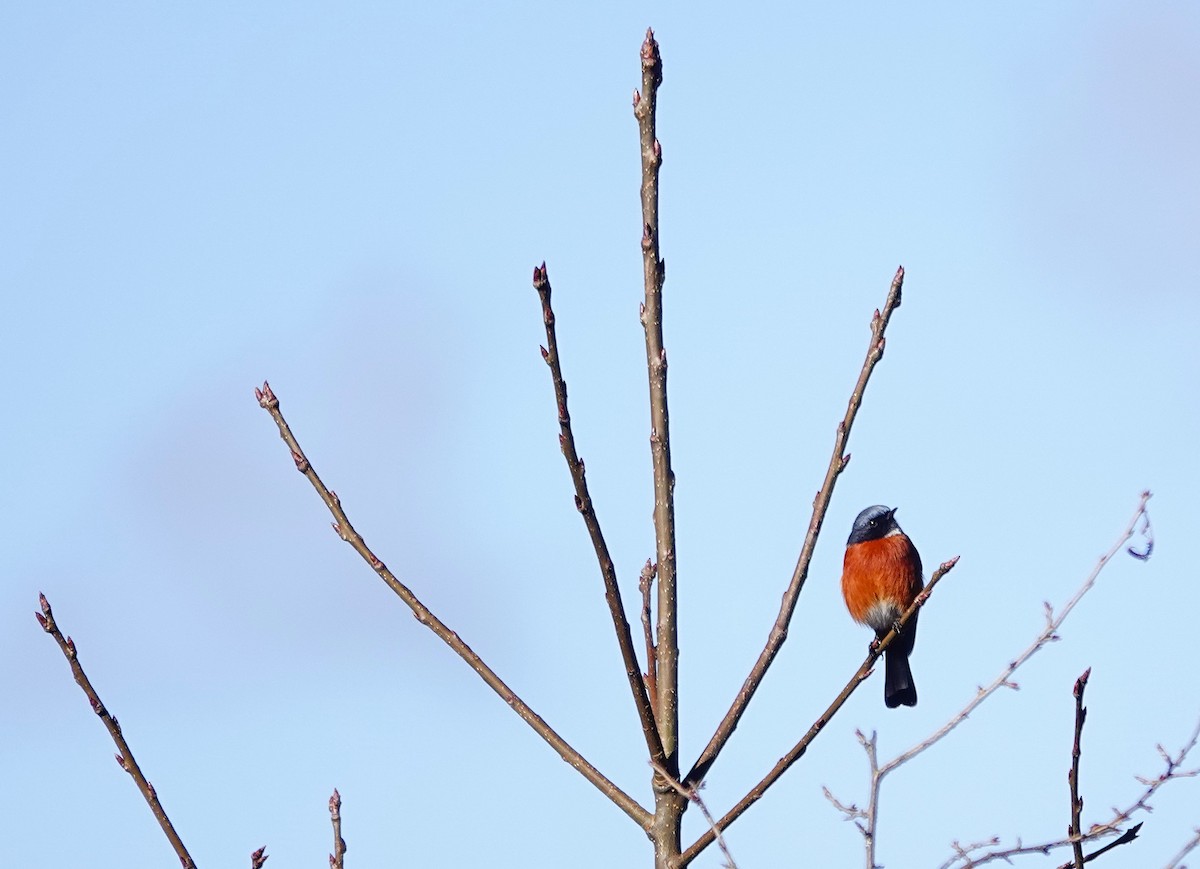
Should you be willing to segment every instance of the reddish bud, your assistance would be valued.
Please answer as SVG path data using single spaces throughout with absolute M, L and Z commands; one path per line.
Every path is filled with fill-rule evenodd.
M 49 621 L 39 612 L 35 612 L 35 616 L 43 629 L 47 632 L 51 630 Z
M 1084 672 L 1076 681 L 1074 689 L 1074 695 L 1077 699 L 1082 695 L 1083 691 L 1087 684 L 1091 673 L 1091 668 L 1089 667 Z
M 68 650 L 69 656 L 73 658 L 77 656 L 77 653 L 75 645 L 71 636 L 67 636 L 65 643 Z
M 278 407 L 278 401 L 270 387 L 268 382 L 264 381 L 261 391 L 256 388 L 255 393 L 261 406 L 265 408 L 273 408 Z
M 39 601 L 41 610 L 44 615 L 48 617 L 52 617 L 52 611 L 48 600 L 44 594 L 39 593 Z
M 849 463 L 851 459 L 851 454 L 847 453 L 842 457 L 841 464 L 843 470 Z
M 336 522 L 331 522 L 331 526 L 335 533 L 340 537 L 342 536 L 342 531 L 339 524 L 335 521 Z
M 653 152 L 656 159 L 661 162 L 662 154 L 661 144 L 659 140 L 655 139 L 653 147 Z
M 582 499 L 578 495 L 574 495 L 574 502 L 577 510 L 581 512 L 583 511 L 584 507 Z
M 547 349 L 543 346 L 539 345 L 539 349 L 541 353 L 543 360 L 549 363 L 549 353 Z
M 636 109 L 640 103 L 642 98 L 639 90 L 635 88 L 633 92 L 632 103 L 634 108 Z
M 123 769 L 128 770 L 125 759 L 121 754 L 117 753 L 114 756 L 117 762 Z
M 89 702 L 95 713 L 101 716 L 104 712 L 104 708 L 102 703 L 95 697 L 89 697 Z

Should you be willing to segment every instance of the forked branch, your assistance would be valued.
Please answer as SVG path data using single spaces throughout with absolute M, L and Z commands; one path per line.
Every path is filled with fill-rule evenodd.
M 817 540 L 838 478 L 849 462 L 850 456 L 845 450 L 853 423 L 860 408 L 868 381 L 875 366 L 883 356 L 885 345 L 885 332 L 893 312 L 901 305 L 904 270 L 901 266 L 895 274 L 882 310 L 877 309 L 871 321 L 871 337 L 864 362 L 849 401 L 843 420 L 838 424 L 832 456 L 826 471 L 824 481 L 813 502 L 813 511 L 797 564 L 788 587 L 783 596 L 780 609 L 765 646 L 725 716 L 684 780 L 685 785 L 691 785 L 706 777 L 713 764 L 736 728 L 749 703 L 786 639 L 790 622 L 800 593 L 805 583 Z
M 675 478 L 671 463 L 670 434 L 667 394 L 667 355 L 664 344 L 662 291 L 665 278 L 665 263 L 660 254 L 659 221 L 659 173 L 662 162 L 662 149 L 656 135 L 656 96 L 663 77 L 662 59 L 652 30 L 648 30 L 641 49 L 642 89 L 634 93 L 634 114 L 638 123 L 642 170 L 640 195 L 643 221 L 641 247 L 643 258 L 644 297 L 639 316 L 645 332 L 651 420 L 650 437 L 654 496 L 653 519 L 655 531 L 658 593 L 656 663 L 657 712 L 658 728 L 666 757 L 662 764 L 673 776 L 678 777 L 678 651 L 676 597 L 676 551 L 674 501 Z
M 544 263 L 533 272 L 533 284 L 541 301 L 547 344 L 540 349 L 551 373 L 556 400 L 560 428 L 559 443 L 570 472 L 575 491 L 575 506 L 583 518 L 599 563 L 608 604 L 626 673 L 650 756 L 655 763 L 663 764 L 665 757 L 647 690 L 647 681 L 642 676 L 621 596 L 614 564 L 605 541 L 587 485 L 585 464 L 577 452 L 568 406 L 567 388 L 562 372 L 556 337 L 556 321 L 551 302 L 552 289 Z
M 263 388 L 254 390 L 256 397 L 275 422 L 298 470 L 308 479 L 334 517 L 333 530 L 358 553 L 393 591 L 412 611 L 417 620 L 428 628 L 452 649 L 539 735 L 566 761 L 643 828 L 647 827 L 651 816 L 642 806 L 601 773 L 527 705 L 464 641 L 429 610 L 386 566 L 372 551 L 351 524 L 336 494 L 325 486 L 304 453 L 279 409 L 279 402 L 268 384 L 264 383 Z
M 1157 749 L 1164 763 L 1163 771 L 1155 777 L 1139 777 L 1138 781 L 1145 787 L 1136 800 L 1122 808 L 1114 807 L 1110 819 L 1105 822 L 1094 824 L 1086 831 L 1079 834 L 1079 840 L 1087 842 L 1118 833 L 1139 812 L 1149 813 L 1152 809 L 1150 801 L 1162 786 L 1168 782 L 1200 775 L 1200 768 L 1185 769 L 1181 768 L 1200 738 L 1200 721 L 1198 721 L 1187 741 L 1175 755 L 1170 754 L 1160 744 Z M 985 849 L 996 844 L 996 840 L 969 848 L 951 843 L 956 853 L 940 865 L 939 869 L 972 869 L 997 861 L 1011 862 L 1012 857 L 1030 854 L 1044 854 L 1073 845 L 1074 837 L 1069 837 L 1030 844 L 1019 842 L 1013 847 Z M 1140 823 L 1110 844 L 1114 847 L 1135 840 Z M 1085 858 L 1085 863 L 1109 849 L 1104 848 Z
M 1146 549 L 1150 549 L 1147 505 L 1152 493 L 1145 491 L 1141 495 L 1136 509 L 1123 531 L 1069 600 L 1056 614 L 1049 603 L 1045 604 L 1045 625 L 1029 646 L 1013 659 L 989 685 L 979 687 L 975 695 L 943 725 L 924 739 L 882 765 L 878 764 L 874 748 L 874 733 L 870 739 L 858 734 L 867 755 L 870 773 L 870 790 L 866 807 L 853 816 L 864 837 L 867 867 L 874 867 L 879 798 L 883 780 L 892 772 L 934 745 L 963 723 L 979 705 L 1001 688 L 1018 689 L 1012 677 L 1019 668 L 1041 649 L 1058 638 L 1058 630 L 1083 597 L 1094 586 L 1099 575 L 1110 562 L 1135 535 L 1141 522 Z M 967 845 L 954 844 L 956 853 L 967 854 L 1000 844 L 996 838 Z M 830 794 L 830 801 L 844 813 L 839 802 Z M 1131 548 L 1130 553 L 1140 558 L 1138 551 Z
M 770 771 L 762 780 L 709 830 L 700 836 L 695 843 L 683 852 L 677 863 L 677 869 L 686 866 L 713 842 L 716 834 L 725 830 L 766 793 L 769 788 L 798 760 L 805 754 L 809 746 L 862 682 L 870 676 L 876 663 L 897 635 L 925 603 L 938 583 L 957 563 L 960 557 L 956 556 L 938 567 L 923 590 L 906 610 L 891 631 L 877 642 L 872 643 L 864 661 L 842 690 L 799 741 Z

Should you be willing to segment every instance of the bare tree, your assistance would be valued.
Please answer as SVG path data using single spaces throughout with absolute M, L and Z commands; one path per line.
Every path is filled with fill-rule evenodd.
M 632 99 L 641 155 L 642 256 L 644 284 L 640 318 L 644 330 L 650 411 L 649 442 L 653 472 L 655 551 L 639 575 L 642 659 L 629 623 L 619 581 L 588 486 L 585 464 L 577 449 L 558 343 L 549 274 L 544 262 L 533 269 L 533 284 L 539 300 L 547 339 L 540 351 L 549 369 L 560 431 L 559 441 L 574 489 L 574 500 L 592 543 L 637 721 L 645 743 L 650 800 L 625 792 L 570 744 L 524 700 L 380 558 L 356 530 L 338 496 L 322 480 L 281 411 L 279 399 L 267 382 L 254 393 L 272 418 L 295 463 L 332 515 L 333 527 L 425 626 L 447 645 L 547 744 L 631 819 L 652 842 L 656 869 L 684 869 L 715 841 L 730 866 L 734 862 L 722 834 L 755 803 L 801 758 L 853 693 L 872 673 L 877 661 L 957 563 L 957 555 L 942 562 L 890 632 L 871 644 L 864 659 L 814 722 L 745 795 L 721 815 L 713 815 L 698 794 L 784 644 L 838 479 L 850 461 L 849 438 L 872 373 L 885 354 L 887 326 L 902 303 L 905 273 L 898 267 L 881 306 L 870 317 L 867 348 L 841 420 L 836 423 L 832 450 L 793 571 L 760 653 L 702 751 L 688 764 L 681 763 L 679 744 L 679 663 L 674 478 L 667 385 L 668 357 L 663 338 L 665 264 L 659 244 L 659 174 L 664 153 L 656 129 L 657 96 L 664 72 L 658 44 L 649 30 L 640 52 L 642 82 Z M 1085 831 L 1082 827 L 1079 781 L 1086 673 L 1076 684 L 1076 725 L 1071 767 L 1068 836 L 1058 841 L 1001 848 L 997 839 L 968 845 L 955 844 L 945 867 L 969 867 L 1021 855 L 1069 847 L 1076 867 L 1137 836 L 1127 823 L 1166 782 L 1196 773 L 1180 768 L 1198 734 L 1175 756 L 1163 752 L 1166 768 L 1127 809 Z M 867 869 L 875 868 L 879 792 L 885 777 L 947 736 L 1000 687 L 1013 687 L 1012 672 L 1057 636 L 1058 627 L 1108 563 L 1141 530 L 1149 538 L 1145 493 L 1124 533 L 1057 617 L 1047 606 L 1045 630 L 986 688 L 982 688 L 945 726 L 890 762 L 878 764 L 875 737 L 858 736 L 869 758 L 870 784 L 866 808 L 843 804 L 827 791 L 827 796 L 863 833 Z M 60 646 L 74 674 L 118 747 L 117 762 L 133 777 L 185 868 L 195 865 L 134 758 L 116 720 L 107 711 L 84 674 L 73 641 L 60 631 L 48 601 L 42 596 L 39 620 Z M 329 803 L 334 845 L 330 866 L 343 868 L 346 845 L 341 833 L 341 796 L 335 789 Z M 690 804 L 697 804 L 708 822 L 706 831 L 685 846 L 681 820 Z M 1086 842 L 1124 832 L 1122 838 L 1086 855 Z M 252 866 L 261 866 L 268 856 L 262 848 L 251 856 Z M 1196 845 L 1193 839 L 1175 862 Z

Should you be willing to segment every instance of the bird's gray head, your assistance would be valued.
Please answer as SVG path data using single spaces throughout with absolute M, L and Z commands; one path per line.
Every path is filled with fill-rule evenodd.
M 902 533 L 894 518 L 894 514 L 897 508 L 891 508 L 881 505 L 875 505 L 862 510 L 856 518 L 847 542 L 848 545 L 879 539 L 893 534 Z

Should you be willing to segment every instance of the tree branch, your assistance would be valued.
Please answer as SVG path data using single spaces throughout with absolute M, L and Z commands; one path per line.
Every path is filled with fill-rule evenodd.
M 671 779 L 679 779 L 678 646 L 674 496 L 675 478 L 671 463 L 669 418 L 667 395 L 667 356 L 663 340 L 663 288 L 666 264 L 660 256 L 659 213 L 659 173 L 662 162 L 662 147 L 656 135 L 657 92 L 663 77 L 662 59 L 652 29 L 648 29 L 640 52 L 642 87 L 633 94 L 633 107 L 638 126 L 642 168 L 640 194 L 642 214 L 642 239 L 644 299 L 639 312 L 645 335 L 650 406 L 650 439 L 654 499 L 653 514 L 656 541 L 657 593 L 656 659 L 655 670 L 656 694 L 655 715 L 665 757 L 660 766 Z M 657 773 L 654 777 L 655 815 L 649 833 L 654 844 L 656 869 L 663 869 L 678 858 L 681 839 L 682 816 L 689 803 Z
M 597 556 L 605 588 L 605 593 L 621 653 L 626 673 L 650 756 L 656 763 L 663 763 L 665 756 L 648 695 L 646 682 L 642 676 L 622 601 L 614 564 L 605 541 L 588 489 L 584 462 L 577 454 L 568 408 L 567 389 L 562 373 L 556 338 L 555 317 L 551 304 L 551 287 L 544 262 L 533 274 L 533 283 L 541 301 L 548 345 L 541 348 L 542 356 L 550 369 L 556 398 L 560 428 L 559 443 L 568 466 L 575 489 L 575 505 L 583 518 Z
M 341 799 L 338 791 L 335 787 L 328 804 L 333 832 L 334 851 L 329 856 L 330 869 L 344 869 L 344 857 L 347 847 L 341 833 L 341 817 L 340 813 Z
M 813 502 L 813 511 L 798 561 L 766 644 L 730 708 L 684 780 L 684 784 L 692 784 L 706 777 L 713 764 L 736 728 L 750 701 L 787 637 L 788 629 L 800 593 L 805 583 L 817 540 L 838 478 L 849 462 L 851 456 L 844 452 L 852 426 L 862 402 L 866 386 L 875 366 L 882 357 L 885 347 L 885 331 L 893 313 L 901 304 L 904 269 L 899 267 L 893 279 L 882 312 L 877 308 L 871 322 L 871 337 L 865 359 L 842 421 L 838 424 L 832 456 L 822 485 Z
M 696 805 L 701 812 L 714 836 L 718 846 L 725 858 L 724 866 L 728 869 L 737 869 L 736 864 L 713 817 L 699 794 L 699 790 L 703 789 L 703 784 L 688 788 L 669 775 L 662 766 L 651 763 L 656 771 L 673 790 Z
M 1192 851 L 1200 846 L 1200 826 L 1194 830 L 1195 834 L 1171 860 L 1164 869 L 1186 869 L 1186 867 L 1181 866 L 1182 860 Z M 1139 823 L 1138 827 L 1142 826 Z
M 667 381 L 667 355 L 664 347 L 662 290 L 665 278 L 665 263 L 660 257 L 659 218 L 659 173 L 662 162 L 662 147 L 656 136 L 656 105 L 658 88 L 662 81 L 662 59 L 652 30 L 648 30 L 641 49 L 642 89 L 634 94 L 634 113 L 638 123 L 642 166 L 641 199 L 643 225 L 642 246 L 645 299 L 639 312 L 645 335 L 649 384 L 654 502 L 653 517 L 655 531 L 658 592 L 657 657 L 657 717 L 665 758 L 662 764 L 673 776 L 678 776 L 678 649 L 676 607 L 676 552 L 674 506 L 675 477 L 671 466 Z
M 1137 779 L 1145 788 L 1136 800 L 1123 809 L 1114 807 L 1112 816 L 1107 822 L 1094 824 L 1077 838 L 1086 842 L 1118 833 L 1121 827 L 1128 823 L 1136 813 L 1153 811 L 1149 802 L 1163 785 L 1170 781 L 1200 776 L 1200 768 L 1184 770 L 1179 769 L 1200 739 L 1200 720 L 1198 720 L 1188 740 L 1176 755 L 1172 756 L 1159 744 L 1157 749 L 1164 763 L 1164 771 L 1154 778 L 1142 777 Z M 1014 856 L 1037 853 L 1044 854 L 1073 844 L 1073 837 L 1026 845 L 1019 841 L 1015 847 L 990 851 L 972 858 L 969 851 L 953 843 L 956 854 L 942 863 L 939 869 L 971 869 L 999 860 L 1008 861 Z M 1136 830 L 1131 830 L 1120 837 L 1130 842 L 1136 836 Z
M 261 406 L 270 414 L 291 454 L 298 470 L 308 479 L 334 518 L 333 529 L 344 541 L 350 544 L 392 590 L 412 611 L 414 616 L 452 649 L 539 735 L 566 761 L 643 828 L 647 827 L 651 819 L 650 813 L 601 773 L 527 705 L 462 639 L 431 612 L 386 566 L 370 549 L 352 525 L 335 493 L 325 486 L 306 457 L 279 409 L 279 402 L 268 384 L 264 383 L 263 388 L 254 392 Z
M 1075 720 L 1074 737 L 1071 754 L 1072 762 L 1068 776 L 1070 793 L 1071 820 L 1068 829 L 1068 836 L 1072 841 L 1075 869 L 1083 869 L 1085 858 L 1083 850 L 1083 843 L 1080 838 L 1083 801 L 1079 794 L 1079 765 L 1081 754 L 1081 738 L 1087 711 L 1083 704 L 1084 693 L 1091 671 L 1090 666 L 1076 681 L 1073 693 L 1075 700 Z
M 641 616 L 646 653 L 647 669 L 645 676 L 647 691 L 653 705 L 657 700 L 657 664 L 652 619 L 652 592 L 656 569 L 648 558 L 640 573 L 639 580 L 639 587 L 642 597 L 642 605 Z
M 1110 843 L 1090 853 L 1083 858 L 1083 862 L 1086 863 L 1096 859 L 1111 850 L 1123 845 L 1128 844 L 1136 840 L 1144 823 L 1138 823 L 1129 829 L 1117 839 Z M 1074 865 L 1074 859 L 1072 861 L 1062 865 L 1059 869 L 1071 869 Z
M 723 832 L 752 805 L 760 799 L 788 768 L 803 756 L 814 739 L 825 727 L 859 685 L 871 675 L 875 664 L 897 635 L 925 603 L 938 583 L 957 563 L 960 557 L 956 556 L 938 566 L 926 586 L 887 634 L 869 647 L 867 657 L 839 694 L 799 741 L 743 799 L 721 818 L 711 830 L 707 831 L 682 853 L 676 865 L 676 869 L 686 866 L 714 840 L 716 832 Z
M 79 662 L 76 647 L 72 639 L 64 636 L 55 621 L 50 604 L 44 594 L 39 594 L 41 612 L 35 614 L 42 628 L 55 639 L 67 660 L 75 680 L 87 697 L 93 710 L 100 718 L 117 747 L 116 761 L 133 779 L 178 857 L 184 869 L 194 869 L 196 865 L 163 808 L 152 785 L 145 777 L 134 757 L 131 749 L 124 737 L 118 720 L 110 714 L 90 682 Z
M 1046 645 L 1058 639 L 1057 631 L 1082 598 L 1094 585 L 1100 573 L 1133 536 L 1140 520 L 1148 529 L 1147 504 L 1152 493 L 1145 491 L 1141 495 L 1137 506 L 1126 527 L 1074 594 L 1056 615 L 1049 603 L 1044 604 L 1046 620 L 1045 626 L 1031 644 L 1007 665 L 1003 671 L 986 687 L 979 687 L 975 696 L 940 728 L 918 743 L 886 763 L 878 765 L 872 749 L 867 751 L 870 768 L 870 791 L 863 823 L 860 827 L 866 841 L 868 869 L 875 866 L 876 827 L 879 796 L 883 779 L 896 769 L 922 753 L 945 737 L 967 719 L 981 703 L 1002 687 L 1020 688 L 1012 679 L 1014 672 Z M 998 838 L 960 848 L 964 853 L 999 844 Z M 860 743 L 864 740 L 860 733 Z

